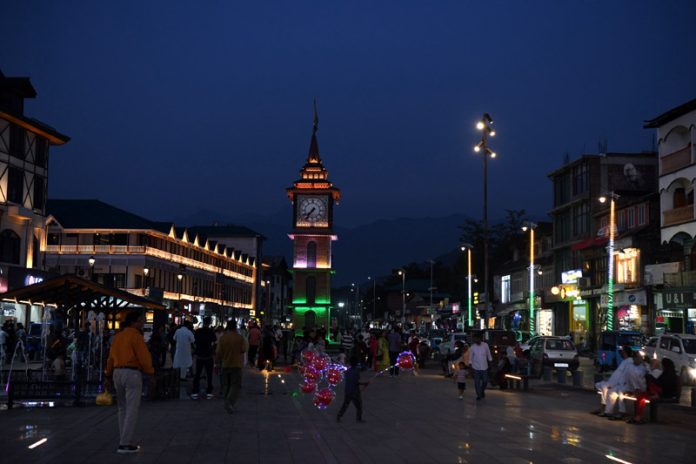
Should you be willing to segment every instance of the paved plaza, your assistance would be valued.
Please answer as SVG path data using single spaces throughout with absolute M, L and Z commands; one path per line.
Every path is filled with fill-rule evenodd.
M 247 368 L 244 373 L 244 392 L 233 415 L 224 413 L 221 399 L 192 401 L 188 399 L 143 403 L 137 433 L 143 451 L 137 455 L 122 456 L 115 453 L 118 432 L 115 407 L 72 407 L 0 411 L 0 443 L 3 463 L 203 463 L 207 462 L 254 463 L 494 463 L 659 462 L 692 462 L 696 452 L 696 414 L 690 409 L 667 407 L 661 410 L 660 423 L 638 426 L 609 421 L 587 413 L 598 404 L 598 397 L 590 392 L 537 385 L 528 393 L 490 389 L 484 401 L 476 402 L 471 380 L 464 400 L 458 400 L 454 381 L 444 379 L 434 370 L 426 370 L 420 375 L 406 374 L 398 378 L 380 377 L 374 380 L 363 394 L 366 423 L 355 423 L 355 409 L 350 408 L 340 424 L 335 421 L 342 394 L 342 385 L 335 402 L 325 411 L 316 410 L 308 396 L 293 394 L 299 382 L 298 374 L 281 372 L 265 375 Z M 49 440 L 32 450 L 27 447 L 42 438 Z

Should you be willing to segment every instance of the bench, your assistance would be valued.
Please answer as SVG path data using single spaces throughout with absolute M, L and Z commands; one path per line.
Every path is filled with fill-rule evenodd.
M 515 389 L 519 390 L 528 391 L 528 376 L 521 374 L 515 374 L 509 373 L 504 375 L 505 379 L 509 384 L 511 389 Z
M 680 388 L 678 391 L 678 396 L 669 398 L 665 398 L 651 399 L 646 400 L 646 406 L 648 410 L 649 418 L 649 422 L 654 423 L 658 423 L 658 410 L 660 404 L 680 404 L 681 390 Z M 637 400 L 637 398 L 631 394 L 623 394 L 623 398 L 631 401 L 635 403 Z

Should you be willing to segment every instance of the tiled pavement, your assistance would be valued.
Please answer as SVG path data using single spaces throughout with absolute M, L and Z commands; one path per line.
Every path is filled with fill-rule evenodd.
M 219 463 L 426 463 L 543 463 L 610 462 L 607 454 L 630 463 L 667 462 L 671 463 L 692 462 L 696 453 L 696 414 L 682 409 L 665 408 L 661 413 L 661 423 L 638 426 L 598 418 L 586 412 L 597 406 L 598 398 L 592 393 L 537 387 L 526 393 L 490 389 L 484 401 L 475 402 L 471 383 L 464 400 L 457 400 L 455 383 L 429 371 L 417 376 L 404 374 L 398 379 L 383 377 L 376 378 L 363 394 L 366 424 L 355 423 L 352 405 L 340 425 L 334 420 L 342 394 L 341 387 L 335 402 L 325 411 L 316 410 L 307 396 L 293 394 L 299 381 L 297 374 L 280 372 L 267 376 L 245 368 L 244 392 L 233 415 L 224 413 L 221 400 L 189 400 L 143 403 L 138 426 L 138 437 L 143 449 L 139 455 L 124 456 L 115 454 L 117 434 L 116 407 L 62 408 L 0 411 L 0 461 L 8 463 Z M 27 446 L 44 437 L 49 438 L 46 443 L 30 451 Z

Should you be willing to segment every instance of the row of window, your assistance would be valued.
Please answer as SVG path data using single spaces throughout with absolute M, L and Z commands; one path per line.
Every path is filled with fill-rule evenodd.
M 20 168 L 10 166 L 8 169 L 7 196 L 7 201 L 12 203 L 23 204 L 25 195 L 25 172 Z M 34 175 L 33 188 L 33 209 L 43 211 L 45 207 L 46 185 L 46 180 L 42 176 Z
M 616 212 L 616 218 L 615 216 L 617 230 L 622 232 L 630 230 L 637 227 L 647 225 L 649 221 L 648 212 L 648 204 L 646 203 L 623 208 Z M 608 228 L 609 216 L 607 215 L 600 220 L 600 228 Z
M 9 154 L 14 157 L 21 159 L 26 159 L 27 150 L 26 143 L 26 130 L 23 128 L 14 124 L 10 124 Z M 34 153 L 34 164 L 41 167 L 47 167 L 48 153 L 48 143 L 46 139 L 36 135 L 33 140 L 33 147 L 29 147 Z
M 590 178 L 589 167 L 587 163 L 580 163 L 568 171 L 554 177 L 554 208 L 568 203 L 573 198 L 590 190 Z
M 0 234 L 0 262 L 10 264 L 21 265 L 21 239 L 15 231 L 10 229 L 5 229 Z M 39 267 L 40 249 L 38 237 L 34 236 L 33 239 L 33 251 L 32 255 L 33 259 L 33 267 Z

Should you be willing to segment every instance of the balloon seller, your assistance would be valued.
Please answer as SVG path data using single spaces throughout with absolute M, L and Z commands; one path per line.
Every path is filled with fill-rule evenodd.
M 351 356 L 350 361 L 350 367 L 345 374 L 345 392 L 344 401 L 340 410 L 337 416 L 337 422 L 339 422 L 352 401 L 355 406 L 357 414 L 357 422 L 361 423 L 365 422 L 362 418 L 362 401 L 360 387 L 361 385 L 366 387 L 370 382 L 360 382 L 360 369 L 358 365 L 358 356 Z

